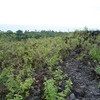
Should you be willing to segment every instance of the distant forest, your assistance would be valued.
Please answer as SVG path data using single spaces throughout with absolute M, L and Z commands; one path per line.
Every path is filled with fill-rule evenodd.
M 9 30 L 5 32 L 0 30 L 0 38 L 3 38 L 10 41 L 19 40 L 17 41 L 24 40 L 30 38 L 40 39 L 41 38 L 55 37 L 60 36 L 65 36 L 69 34 L 70 33 L 71 34 L 78 31 L 79 32 L 85 32 L 83 31 L 89 32 L 93 34 L 99 33 L 100 31 L 98 30 L 88 30 L 88 28 L 86 27 L 82 30 L 76 30 L 73 32 L 63 32 L 61 31 L 57 32 L 59 31 L 47 30 L 49 31 L 43 30 L 39 31 L 35 30 L 36 31 L 31 31 L 27 30 L 29 31 L 25 30 L 24 33 L 22 30 L 18 30 L 15 32 L 14 32 L 11 30 Z
M 36 31 L 38 30 L 32 31 L 27 31 L 23 32 L 22 30 L 18 30 L 15 32 L 14 32 L 10 30 L 9 30 L 6 32 L 0 31 L 0 38 L 4 37 L 8 40 L 12 41 L 13 40 L 20 40 L 18 41 L 25 39 L 32 38 L 36 38 L 37 39 L 41 38 L 54 37 L 68 34 L 69 33 L 73 33 L 71 32 L 63 32 L 59 31 L 59 32 L 51 30 L 45 31 L 46 30 Z

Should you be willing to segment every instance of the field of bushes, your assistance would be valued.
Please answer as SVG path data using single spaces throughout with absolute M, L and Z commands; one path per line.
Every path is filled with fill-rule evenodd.
M 46 35 L 49 33 L 44 31 L 45 33 L 42 37 L 43 31 L 41 34 L 37 33 L 35 33 L 35 35 L 31 33 L 18 34 L 12 33 L 11 34 L 7 33 L 0 33 L 0 85 L 0 100 L 66 100 L 66 99 L 72 92 L 73 83 L 67 73 L 64 73 L 62 66 L 62 64 L 66 63 L 65 64 L 66 71 L 69 64 L 64 62 L 66 62 L 69 58 L 73 58 L 72 52 L 76 53 L 75 54 L 74 58 L 78 61 L 82 62 L 89 67 L 92 67 L 95 74 L 95 75 L 90 77 L 95 77 L 94 79 L 96 80 L 100 80 L 100 31 L 96 31 L 80 30 L 82 31 L 77 30 L 77 31 L 69 33 L 63 33 L 63 32 L 55 35 L 55 32 L 50 32 L 54 35 Z M 99 81 L 97 81 L 98 83 L 98 88 L 100 88 L 100 86 Z

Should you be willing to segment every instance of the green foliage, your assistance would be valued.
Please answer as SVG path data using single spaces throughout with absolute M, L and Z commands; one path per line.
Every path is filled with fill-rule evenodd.
M 61 74 L 63 74 L 61 69 L 58 67 L 53 73 L 54 79 L 57 81 L 61 81 L 63 79 L 63 75 Z
M 64 36 L 68 34 L 67 32 L 55 32 L 50 30 L 48 31 L 43 30 L 41 31 L 27 31 L 23 32 L 22 30 L 17 30 L 16 33 L 14 33 L 10 30 L 6 31 L 8 32 L 0 32 L 0 39 L 1 37 L 4 38 L 2 37 L 6 38 L 6 40 L 12 41 L 13 40 L 14 41 L 19 40 L 17 41 L 25 40 L 29 38 L 36 38 L 34 39 L 46 38 L 53 37 Z
M 45 86 L 44 90 L 45 90 L 43 98 L 45 98 L 47 100 L 56 100 L 57 96 L 57 87 L 53 84 L 55 84 L 55 81 L 53 79 L 49 79 L 48 81 L 47 79 L 45 83 L 44 81 L 44 86 Z
M 21 30 L 17 30 L 16 32 L 18 35 L 23 34 L 23 31 Z
M 66 67 L 68 68 L 69 67 L 69 63 L 66 63 Z
M 9 39 L 6 43 L 6 41 L 0 40 L 0 63 L 2 70 L 1 69 L 2 73 L 0 75 L 0 84 L 4 84 L 2 85 L 6 87 L 4 88 L 9 91 L 8 92 L 6 95 L 6 98 L 9 100 L 18 100 L 16 99 L 22 100 L 29 95 L 29 89 L 33 87 L 30 86 L 33 85 L 34 79 L 33 75 L 36 68 L 38 68 L 42 69 L 46 66 L 52 68 L 50 69 L 55 69 L 55 65 L 56 65 L 63 60 L 61 60 L 62 52 L 61 54 L 60 50 L 65 49 L 66 45 L 66 44 L 62 39 L 62 37 L 54 37 L 56 38 L 33 39 L 29 39 L 22 41 L 9 41 Z M 60 69 L 57 69 L 54 74 L 52 72 L 53 77 L 57 80 L 61 80 L 62 78 L 62 73 Z M 1 94 L 2 92 L 4 90 L 1 90 Z M 60 56 L 59 54 L 60 51 Z M 2 41 L 2 44 L 1 42 Z
M 69 34 L 65 32 L 44 31 L 44 30 L 40 32 L 36 31 L 31 32 L 27 31 L 23 32 L 19 31 L 16 35 L 15 33 L 11 33 L 9 34 L 4 32 L 0 33 L 0 85 L 3 85 L 6 91 L 8 91 L 5 95 L 6 98 L 3 99 L 12 100 L 22 100 L 29 95 L 29 89 L 33 87 L 35 78 L 34 76 L 34 72 L 37 72 L 37 69 L 42 70 L 46 68 L 50 74 L 49 80 L 48 77 L 47 77 L 44 83 L 44 92 L 43 99 L 50 100 L 65 100 L 65 97 L 69 95 L 71 91 L 70 88 L 72 87 L 72 83 L 70 80 L 66 80 L 65 90 L 61 92 L 58 92 L 58 88 L 64 78 L 64 74 L 61 69 L 62 68 L 58 66 L 59 62 L 61 63 L 64 59 L 65 61 L 73 52 L 73 57 L 75 54 L 76 59 L 83 61 L 85 57 L 91 57 L 98 65 L 100 61 L 100 50 L 99 46 L 100 36 L 91 36 L 92 32 L 87 30 L 87 28 L 83 29 L 85 30 L 78 31 L 78 30 L 73 33 Z M 97 66 L 95 70 L 97 74 L 100 74 L 99 66 Z M 92 63 L 88 61 L 88 65 L 91 66 Z M 3 91 L 3 88 L 1 88 L 0 93 L 4 92 Z M 66 64 L 67 68 L 70 65 Z
M 71 80 L 67 80 L 66 83 L 65 89 L 64 92 L 67 97 L 71 92 L 71 90 L 70 90 L 72 86 L 72 84 Z
M 9 78 L 7 76 L 9 72 L 10 71 L 5 68 L 2 72 L 0 76 L 0 83 L 4 83 L 3 84 L 7 82 L 5 81 Z
M 95 70 L 97 74 L 100 74 L 100 65 L 97 65 L 96 69 Z
M 55 99 L 60 100 L 65 100 L 65 97 L 69 95 L 71 91 L 70 89 L 72 86 L 72 82 L 69 80 L 66 81 L 66 84 L 64 92 L 58 92 L 57 86 L 55 85 L 56 81 L 53 79 L 48 79 L 47 81 L 47 78 L 45 83 L 44 81 L 44 87 L 45 85 L 44 91 L 45 89 L 43 97 L 44 98 L 47 100 L 57 100 Z
M 100 81 L 98 87 L 99 89 L 100 87 Z
M 2 56 L 3 55 L 3 51 L 0 51 L 0 56 Z
M 27 97 L 29 94 L 29 90 L 28 92 L 29 89 L 29 87 L 30 89 L 33 82 L 35 80 L 31 78 L 33 77 L 28 78 L 24 81 L 20 78 L 23 76 L 20 76 L 20 74 L 16 77 L 13 73 L 12 71 L 14 71 L 14 69 L 5 69 L 1 72 L 3 73 L 0 75 L 0 83 L 2 83 L 9 91 L 9 92 L 6 96 L 7 100 L 18 100 L 18 97 L 21 98 L 19 100 L 23 100 L 23 97 Z
M 89 53 L 93 60 L 96 60 L 100 62 L 100 48 L 99 48 L 95 46 L 95 47 L 92 48 Z

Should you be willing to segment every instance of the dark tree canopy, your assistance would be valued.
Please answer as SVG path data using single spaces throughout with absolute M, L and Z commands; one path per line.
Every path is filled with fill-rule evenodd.
M 16 33 L 19 34 L 23 34 L 23 31 L 21 30 L 17 30 Z

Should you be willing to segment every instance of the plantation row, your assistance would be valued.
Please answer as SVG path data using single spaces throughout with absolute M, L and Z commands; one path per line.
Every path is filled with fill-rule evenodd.
M 38 89 L 38 92 L 41 92 L 41 99 L 46 100 L 65 100 L 65 99 L 71 92 L 72 83 L 68 76 L 64 74 L 63 73 L 61 66 L 59 66 L 59 63 L 63 63 L 64 60 L 68 59 L 72 51 L 75 51 L 77 55 L 75 59 L 82 61 L 87 58 L 90 59 L 85 62 L 89 65 L 89 67 L 93 65 L 94 62 L 97 65 L 93 68 L 95 68 L 95 72 L 100 75 L 100 33 L 96 34 L 90 31 L 85 30 L 83 31 L 76 31 L 72 34 L 62 36 L 43 38 L 37 39 L 33 38 L 29 38 L 18 41 L 14 40 L 15 41 L 9 41 L 2 33 L 2 37 L 0 40 L 0 91 L 0 100 L 23 100 L 27 98 L 30 94 L 30 91 L 33 91 Z M 59 88 L 63 81 L 64 79 L 64 88 L 63 92 L 59 91 Z M 67 65 L 67 63 L 65 67 L 69 67 Z

